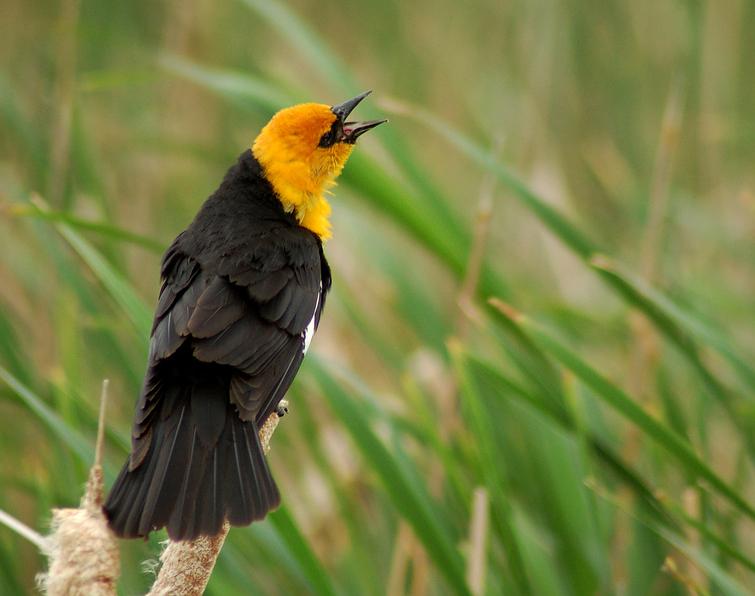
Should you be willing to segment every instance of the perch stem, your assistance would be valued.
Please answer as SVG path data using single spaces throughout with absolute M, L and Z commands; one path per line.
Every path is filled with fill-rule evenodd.
M 164 596 L 168 595 L 185 596 L 202 594 L 208 582 L 229 530 L 230 526 L 226 521 L 220 534 L 210 537 L 204 536 L 192 541 L 170 541 L 160 557 L 161 567 L 153 586 L 147 596 Z M 269 450 L 269 441 L 279 421 L 277 413 L 272 413 L 267 419 L 259 432 L 260 441 L 266 454 Z

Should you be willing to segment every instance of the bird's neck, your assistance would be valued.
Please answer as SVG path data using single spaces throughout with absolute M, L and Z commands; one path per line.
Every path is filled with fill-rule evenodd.
M 252 151 L 262 168 L 267 179 L 281 203 L 285 211 L 294 213 L 299 224 L 315 233 L 324 241 L 331 237 L 331 227 L 329 219 L 331 208 L 325 196 L 330 188 L 335 185 L 335 179 L 341 170 L 342 166 L 334 170 L 331 164 L 313 164 L 309 161 L 298 159 L 295 155 L 286 156 L 279 146 L 273 152 L 269 145 L 255 142 Z

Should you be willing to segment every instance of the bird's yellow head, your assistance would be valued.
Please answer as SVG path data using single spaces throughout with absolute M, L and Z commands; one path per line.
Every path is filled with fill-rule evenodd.
M 278 111 L 262 130 L 252 145 L 252 151 L 286 211 L 293 212 L 301 225 L 308 228 L 324 240 L 330 237 L 330 207 L 324 195 L 334 184 L 360 135 L 386 121 L 348 122 L 347 117 L 360 101 L 368 95 L 369 91 L 336 106 L 312 103 L 301 104 Z

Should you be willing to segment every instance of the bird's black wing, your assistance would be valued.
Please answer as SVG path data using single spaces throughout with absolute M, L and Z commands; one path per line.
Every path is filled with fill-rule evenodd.
M 330 276 L 318 239 L 302 228 L 278 228 L 232 254 L 223 255 L 216 262 L 204 263 L 184 253 L 180 236 L 165 255 L 162 271 L 163 281 L 153 326 L 148 372 L 137 411 L 133 432 L 132 469 L 137 466 L 149 447 L 150 427 L 161 390 L 172 378 L 170 369 L 173 359 L 182 370 L 194 360 L 197 366 L 204 364 L 223 365 L 230 377 L 229 400 L 235 406 L 242 421 L 254 420 L 258 427 L 276 407 L 289 387 L 302 362 L 306 346 L 316 328 L 330 282 Z
M 331 278 L 317 238 L 305 229 L 289 226 L 269 229 L 264 234 L 216 251 L 197 248 L 185 235 L 179 236 L 163 258 L 163 281 L 153 327 L 147 371 L 132 430 L 132 452 L 115 483 L 104 506 L 111 528 L 122 537 L 146 536 L 150 531 L 166 525 L 172 540 L 193 539 L 200 535 L 217 535 L 225 519 L 233 525 L 244 525 L 261 518 L 279 503 L 279 495 L 267 465 L 257 434 L 260 426 L 281 400 L 298 370 L 322 309 Z

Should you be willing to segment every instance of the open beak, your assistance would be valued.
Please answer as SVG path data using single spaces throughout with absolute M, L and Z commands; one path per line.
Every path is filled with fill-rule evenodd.
M 366 121 L 364 122 L 348 122 L 346 119 L 359 103 L 371 93 L 371 89 L 357 96 L 340 104 L 333 106 L 331 109 L 338 118 L 341 126 L 339 141 L 353 144 L 363 133 L 387 121 L 386 119 Z

